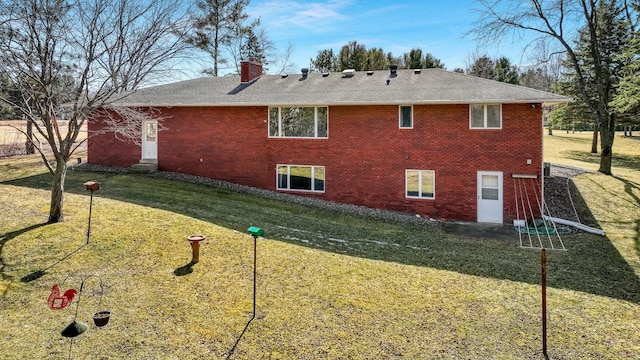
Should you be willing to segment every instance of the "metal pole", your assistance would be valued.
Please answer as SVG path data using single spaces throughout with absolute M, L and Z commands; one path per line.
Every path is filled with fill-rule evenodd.
M 91 231 L 91 222 L 92 204 L 92 200 L 93 190 L 91 190 L 90 193 L 90 207 L 89 216 L 87 233 L 87 237 L 86 244 L 89 244 L 90 235 Z
M 256 315 L 256 278 L 257 258 L 257 236 L 253 236 L 254 240 L 254 256 L 253 277 L 253 312 L 252 319 L 254 319 Z
M 543 355 L 545 359 L 549 359 L 547 351 L 547 321 L 546 286 L 546 249 L 542 248 L 541 251 L 541 276 L 542 298 L 542 339 Z

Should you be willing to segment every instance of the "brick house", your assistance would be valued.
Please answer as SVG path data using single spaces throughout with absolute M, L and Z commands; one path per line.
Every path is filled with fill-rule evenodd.
M 162 114 L 165 130 L 159 132 L 154 120 L 143 125 L 142 146 L 118 140 L 111 134 L 91 136 L 88 143 L 88 163 L 129 167 L 141 162 L 154 163 L 159 170 L 186 173 L 276 191 L 448 220 L 503 223 L 516 218 L 516 184 L 510 179 L 521 174 L 537 180 L 538 190 L 542 193 L 542 113 L 544 105 L 570 101 L 565 97 L 532 89 L 436 69 L 372 71 L 367 72 L 315 73 L 304 72 L 294 75 L 263 75 L 260 63 L 243 62 L 241 76 L 194 79 L 140 90 L 119 101 L 115 105 L 142 108 L 151 107 Z M 89 122 L 90 135 L 104 126 L 98 118 Z

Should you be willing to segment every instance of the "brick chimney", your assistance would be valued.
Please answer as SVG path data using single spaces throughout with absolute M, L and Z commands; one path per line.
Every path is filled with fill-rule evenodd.
M 261 63 L 255 59 L 251 58 L 241 62 L 241 83 L 247 83 L 251 82 L 255 80 L 261 76 L 263 72 Z

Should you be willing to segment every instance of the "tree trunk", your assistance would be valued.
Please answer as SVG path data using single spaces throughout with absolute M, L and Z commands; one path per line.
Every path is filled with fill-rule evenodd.
M 33 124 L 31 121 L 27 121 L 27 125 L 26 132 L 27 137 L 25 145 L 25 150 L 26 154 L 34 154 L 35 150 L 33 142 Z
M 56 162 L 56 167 L 53 175 L 51 197 L 50 210 L 48 223 L 55 223 L 64 221 L 63 210 L 62 211 L 63 205 L 64 185 L 67 168 L 67 164 L 65 159 L 58 158 Z
M 600 172 L 608 175 L 612 175 L 611 169 L 612 163 L 612 156 L 611 147 L 607 148 L 603 147 L 600 159 L 600 166 L 598 170 Z
M 600 166 L 598 171 L 605 174 L 610 175 L 612 174 L 611 170 L 612 164 L 612 150 L 613 144 L 615 137 L 615 128 L 616 116 L 615 112 L 611 112 L 607 117 L 609 118 L 601 119 L 600 124 L 601 149 Z
M 597 154 L 598 150 L 598 129 L 597 122 L 594 126 L 593 134 L 592 143 L 591 153 Z

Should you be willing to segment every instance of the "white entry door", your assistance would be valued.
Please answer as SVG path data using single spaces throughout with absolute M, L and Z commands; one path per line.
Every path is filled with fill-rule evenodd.
M 157 121 L 153 120 L 144 121 L 143 128 L 142 154 L 142 159 L 147 159 L 156 160 L 157 158 Z
M 478 171 L 477 176 L 478 192 L 477 196 L 478 200 L 477 205 L 477 222 L 502 223 L 503 221 L 503 176 L 502 172 L 492 172 Z

